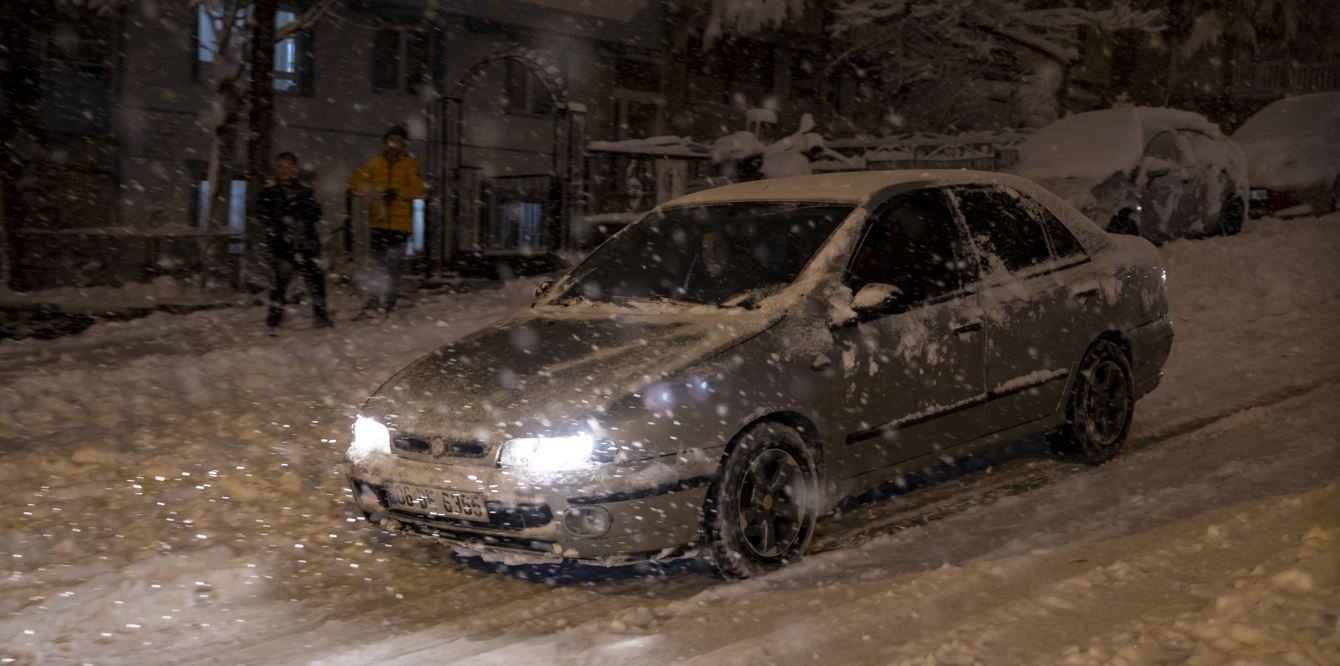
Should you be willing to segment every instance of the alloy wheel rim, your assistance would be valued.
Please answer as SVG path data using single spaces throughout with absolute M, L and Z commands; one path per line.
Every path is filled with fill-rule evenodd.
M 782 557 L 795 547 L 802 535 L 807 489 L 802 469 L 796 458 L 786 451 L 778 448 L 771 448 L 763 451 L 753 458 L 741 484 L 737 500 L 737 517 L 743 544 L 754 556 L 766 558 Z
M 1124 431 L 1130 408 L 1129 391 L 1124 372 L 1120 365 L 1110 360 L 1105 360 L 1096 364 L 1086 373 L 1084 387 L 1079 401 L 1082 428 L 1088 440 L 1102 448 L 1110 447 L 1119 440 Z

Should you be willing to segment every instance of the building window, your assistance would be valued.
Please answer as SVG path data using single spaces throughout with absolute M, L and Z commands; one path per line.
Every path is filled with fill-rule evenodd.
M 240 234 L 244 232 L 246 223 L 247 189 L 247 181 L 235 178 L 231 183 L 227 204 L 228 208 L 228 226 L 233 232 Z M 203 178 L 198 181 L 196 191 L 196 223 L 198 228 L 206 230 L 209 226 L 209 212 L 210 184 L 208 180 Z M 237 254 L 242 251 L 242 243 L 238 241 L 229 243 L 229 253 Z
M 655 61 L 626 57 L 615 57 L 612 62 L 614 88 L 612 118 L 614 125 L 613 135 L 620 140 L 645 138 L 658 135 L 663 131 L 663 111 L 666 103 L 661 91 L 660 65 Z
M 615 91 L 615 108 L 616 136 L 619 140 L 648 138 L 662 133 L 662 113 L 664 102 L 657 96 L 630 94 L 623 91 Z
M 778 89 L 776 78 L 776 60 L 777 50 L 773 45 L 762 42 L 737 38 L 719 43 L 702 59 L 702 63 L 690 78 L 691 95 L 700 101 L 713 102 L 713 97 L 720 95 L 723 103 L 734 104 L 740 96 L 748 105 L 759 105 L 767 97 L 776 93 Z
M 508 59 L 505 63 L 505 108 L 507 113 L 519 115 L 551 115 L 555 112 L 553 100 L 548 89 L 535 73 L 523 63 Z
M 413 199 L 412 233 L 406 248 L 407 255 L 414 256 L 423 252 L 425 245 L 425 231 L 426 227 L 425 208 L 425 199 Z
M 541 248 L 543 215 L 543 205 L 538 202 L 522 200 L 503 202 L 498 206 L 496 224 L 494 231 L 494 247 L 501 248 L 523 250 L 535 250 Z
M 275 91 L 286 92 L 299 92 L 301 82 L 299 76 L 299 39 L 295 36 L 276 42 L 273 62 Z M 276 13 L 276 28 L 280 29 L 297 20 L 297 12 L 281 9 Z
M 311 84 L 313 67 L 311 30 L 304 30 L 275 44 L 273 70 L 275 91 L 299 94 L 311 94 Z M 223 28 L 222 8 L 211 8 L 205 2 L 197 6 L 197 20 L 195 28 L 197 80 L 202 70 L 198 65 L 213 63 L 219 54 L 218 32 Z M 280 29 L 297 20 L 297 12 L 289 9 L 279 9 L 276 14 L 276 28 Z M 247 17 L 250 7 L 234 16 L 233 32 L 247 30 Z
M 102 135 L 111 128 L 112 90 L 109 64 L 114 60 L 113 28 L 108 22 L 88 20 L 64 26 L 45 37 L 41 44 L 41 74 L 40 78 L 41 98 L 46 102 L 39 107 L 42 122 L 49 131 L 87 135 Z
M 626 58 L 616 58 L 614 62 L 614 79 L 615 87 L 628 90 L 656 93 L 660 92 L 660 70 L 658 62 Z
M 374 38 L 373 61 L 373 87 L 375 92 L 401 92 L 417 96 L 429 86 L 439 91 L 444 68 L 443 49 L 440 38 L 428 32 L 389 28 L 377 30 Z

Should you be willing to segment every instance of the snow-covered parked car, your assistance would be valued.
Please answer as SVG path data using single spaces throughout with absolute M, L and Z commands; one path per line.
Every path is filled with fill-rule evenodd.
M 1248 157 L 1251 209 L 1252 215 L 1261 215 L 1306 207 L 1307 212 L 1319 213 L 1340 210 L 1340 92 L 1326 92 L 1284 98 L 1269 105 L 1248 119 L 1232 136 Z
M 1173 340 L 1159 252 L 1143 238 L 1107 234 L 1068 204 L 1030 181 L 1006 174 L 965 171 L 892 171 L 833 174 L 748 182 L 691 194 L 663 204 L 610 239 L 558 282 L 542 286 L 532 306 L 427 355 L 395 375 L 368 399 L 357 420 L 345 466 L 359 506 L 374 523 L 433 532 L 467 553 L 540 555 L 609 564 L 703 553 L 727 576 L 748 576 L 801 556 L 819 518 L 845 497 L 985 448 L 1046 433 L 1087 461 L 1099 463 L 1117 453 L 1129 431 L 1135 400 L 1157 386 Z
M 1198 114 L 1168 108 L 1126 107 L 1075 114 L 1048 125 L 1029 137 L 1019 148 L 1020 161 L 1010 169 L 1051 189 L 1109 231 L 1139 235 L 1157 243 L 1180 237 L 1238 233 L 1247 215 L 1247 162 L 1241 149 L 1223 135 L 1217 126 Z

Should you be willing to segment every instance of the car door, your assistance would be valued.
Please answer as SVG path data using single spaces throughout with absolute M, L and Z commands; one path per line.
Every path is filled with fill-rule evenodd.
M 1054 319 L 1061 322 L 1061 328 L 1053 333 L 1053 355 L 1063 364 L 1068 358 L 1072 366 L 1078 362 L 1090 343 L 1103 331 L 1109 328 L 1109 311 L 1103 303 L 1102 281 L 1105 276 L 1101 267 L 1092 260 L 1080 242 L 1046 205 L 1018 193 L 1018 201 L 1043 229 L 1051 252 L 1051 261 L 1045 269 L 1053 283 L 1050 287 L 1054 297 L 1052 303 L 1055 307 Z
M 984 374 L 985 340 L 981 310 L 978 304 L 976 263 L 944 190 L 928 189 L 898 195 L 874 212 L 843 279 L 855 295 L 873 284 L 872 290 L 893 288 L 899 293 L 885 303 L 861 311 L 856 320 L 833 331 L 842 359 L 842 396 L 835 398 L 846 433 L 844 457 L 847 476 L 854 476 L 923 456 L 974 438 L 980 434 Z
M 1080 333 L 1074 325 L 1074 304 L 1098 296 L 1097 283 L 1085 287 L 1085 293 L 1072 293 L 1069 270 L 1088 262 L 1086 255 L 1054 258 L 1040 218 L 1028 209 L 1037 205 L 1016 192 L 996 187 L 965 187 L 954 190 L 954 199 L 981 260 L 983 274 L 981 299 L 987 335 L 986 364 L 986 407 L 983 413 L 986 432 L 994 433 L 1037 420 L 1053 413 L 1060 403 Z
M 1160 242 L 1181 236 L 1184 223 L 1185 203 L 1195 200 L 1193 194 L 1186 191 L 1192 176 L 1189 169 L 1190 157 L 1184 139 L 1173 131 L 1163 131 L 1152 138 L 1147 144 L 1140 164 L 1145 182 L 1141 204 L 1140 223 L 1140 235 L 1155 242 Z

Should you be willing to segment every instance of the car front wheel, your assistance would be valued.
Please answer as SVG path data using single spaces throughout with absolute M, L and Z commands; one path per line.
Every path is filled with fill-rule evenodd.
M 818 499 L 817 473 L 810 447 L 797 430 L 778 423 L 765 422 L 755 425 L 741 435 L 722 468 L 722 473 L 709 490 L 705 511 L 705 533 L 710 559 L 715 569 L 725 578 L 745 578 L 770 571 L 800 558 L 810 542 L 817 517 Z
M 1073 455 L 1090 464 L 1100 464 L 1109 460 L 1117 454 L 1124 444 L 1131 426 L 1135 399 L 1133 378 L 1129 359 L 1119 346 L 1108 340 L 1099 340 L 1090 347 L 1079 367 L 1066 407 L 1066 423 L 1056 435 L 1055 444 L 1062 453 Z

